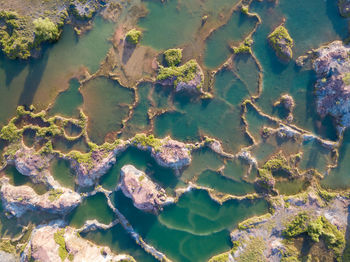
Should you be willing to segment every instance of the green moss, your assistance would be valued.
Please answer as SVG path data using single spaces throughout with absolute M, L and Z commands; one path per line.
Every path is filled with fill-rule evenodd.
M 270 43 L 276 52 L 277 55 L 283 59 L 289 59 L 289 57 L 286 57 L 282 50 L 281 45 L 285 46 L 290 49 L 291 55 L 292 53 L 291 48 L 293 47 L 294 43 L 293 39 L 290 36 L 286 28 L 282 25 L 279 25 L 268 37 L 268 39 Z
M 83 153 L 79 151 L 74 150 L 68 153 L 68 157 L 69 157 L 77 161 L 77 162 L 81 164 L 83 163 L 88 165 L 88 168 L 92 168 L 93 167 L 92 158 L 91 159 L 92 152 L 84 153 Z
M 241 12 L 246 15 L 248 15 L 249 11 L 249 6 L 242 5 L 241 8 Z
M 148 135 L 142 134 L 136 134 L 132 141 L 136 144 L 139 145 L 146 147 L 148 146 L 154 148 L 157 152 L 162 145 L 162 141 L 161 140 L 156 138 L 152 135 L 146 136 Z
M 56 243 L 57 244 L 59 245 L 59 249 L 58 252 L 61 259 L 61 261 L 63 261 L 67 258 L 68 254 L 68 250 L 67 252 L 66 247 L 64 236 L 65 230 L 63 229 L 59 229 L 54 235 L 54 239 Z
M 320 216 L 314 220 L 310 216 L 305 213 L 300 213 L 287 225 L 285 230 L 283 230 L 283 234 L 286 238 L 290 239 L 298 236 L 302 234 L 306 234 L 310 237 L 313 242 L 319 242 L 320 238 L 323 238 L 328 249 L 333 251 L 336 258 L 339 259 L 343 250 L 345 246 L 345 238 L 343 233 L 338 230 L 336 226 L 330 223 L 324 216 Z
M 283 230 L 283 235 L 287 238 L 292 238 L 297 236 L 307 231 L 308 223 L 310 220 L 309 216 L 305 213 L 301 212 L 303 213 L 300 213 L 287 225 L 285 230 Z
M 244 43 L 241 44 L 237 47 L 233 48 L 233 53 L 236 54 L 249 54 L 253 51 L 251 51 L 251 46 Z
M 253 262 L 251 261 L 258 262 L 265 262 L 264 255 L 263 257 L 263 252 L 266 246 L 266 245 L 262 238 L 258 237 L 256 238 L 252 238 L 246 245 L 245 249 L 237 259 L 236 261 L 239 262 Z
M 135 45 L 139 43 L 140 39 L 142 36 L 142 32 L 138 30 L 134 29 L 131 29 L 131 30 L 127 32 L 126 37 L 126 41 L 131 44 Z
M 29 34 L 25 34 L 26 32 L 22 28 L 26 23 L 24 18 L 20 17 L 17 13 L 13 12 L 5 11 L 0 11 L 0 24 L 4 25 L 0 27 L 0 46 L 3 52 L 11 59 L 21 58 L 22 59 L 26 59 L 30 56 L 30 52 L 33 43 L 33 39 L 29 37 Z
M 6 140 L 10 142 L 13 142 L 20 139 L 22 134 L 21 130 L 16 127 L 14 123 L 14 121 L 10 121 L 7 125 L 2 128 L 0 132 L 0 138 L 4 140 Z
M 35 41 L 38 45 L 42 42 L 50 42 L 58 40 L 60 33 L 57 24 L 53 23 L 48 17 L 44 18 L 39 18 L 34 20 L 33 22 L 35 29 Z
M 194 79 L 197 73 L 199 72 L 200 68 L 198 64 L 195 60 L 192 59 L 183 65 L 178 67 L 175 66 L 167 67 L 160 66 L 159 71 L 157 76 L 157 80 L 160 81 L 169 79 L 170 80 L 175 79 L 174 82 L 174 86 L 177 86 L 178 83 L 183 82 L 187 83 L 188 82 Z M 199 89 L 202 87 L 203 83 L 203 78 L 202 81 L 197 87 Z
M 229 256 L 228 253 L 223 253 L 225 254 L 220 254 L 211 258 L 208 262 L 227 262 L 229 260 Z
M 344 84 L 346 85 L 350 85 L 350 73 L 346 73 L 343 77 L 342 79 Z
M 182 58 L 182 49 L 170 49 L 164 52 L 164 57 L 165 61 L 169 67 L 174 66 L 176 66 L 181 62 Z
M 16 246 L 12 244 L 13 243 L 9 240 L 1 240 L 0 243 L 0 250 L 1 250 L 8 253 L 16 253 Z
M 49 198 L 48 196 L 49 201 L 53 202 L 54 201 L 60 198 L 60 197 L 63 193 L 63 191 L 59 189 L 53 189 L 55 190 L 50 190 L 49 193 Z

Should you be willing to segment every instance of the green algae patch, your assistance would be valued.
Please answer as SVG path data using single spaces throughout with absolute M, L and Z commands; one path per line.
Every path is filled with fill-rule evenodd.
M 176 49 L 170 49 L 165 51 L 164 54 L 164 58 L 166 63 L 168 67 L 176 66 L 181 62 L 182 58 L 182 49 L 178 49 L 180 48 Z
M 277 56 L 283 61 L 289 61 L 292 57 L 293 53 L 292 52 L 292 47 L 294 46 L 294 42 L 290 35 L 289 34 L 287 29 L 282 25 L 280 25 L 269 35 L 268 36 L 268 40 L 271 45 L 275 51 Z
M 142 36 L 142 32 L 136 29 L 131 29 L 131 30 L 127 32 L 126 37 L 126 41 L 131 44 L 136 45 L 138 44 Z
M 233 53 L 236 54 L 251 54 L 252 52 L 251 47 L 253 43 L 253 40 L 249 39 L 247 39 L 237 47 L 234 47 L 233 49 Z
M 9 240 L 1 240 L 0 243 L 0 250 L 5 251 L 3 252 L 11 253 L 15 254 L 16 252 L 16 246 L 12 244 L 13 243 Z

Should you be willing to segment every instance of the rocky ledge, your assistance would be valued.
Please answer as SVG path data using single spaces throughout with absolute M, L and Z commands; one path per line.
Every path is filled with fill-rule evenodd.
M 116 160 L 116 155 L 122 152 L 128 148 L 128 145 L 123 140 L 119 140 L 115 145 L 112 144 L 109 146 L 104 147 L 102 146 L 93 150 L 89 153 L 84 154 L 80 152 L 76 151 L 72 151 L 66 156 L 63 157 L 71 162 L 71 167 L 75 170 L 77 175 L 76 182 L 79 186 L 83 187 L 87 187 L 95 185 L 99 178 L 103 175 L 115 164 Z
M 192 144 L 186 144 L 172 139 L 168 137 L 161 139 L 154 138 L 153 135 L 147 136 L 144 134 L 137 134 L 131 142 L 138 148 L 142 150 L 146 150 L 150 151 L 152 156 L 156 161 L 159 165 L 177 170 L 180 170 L 186 166 L 190 165 L 192 159 L 191 156 Z
M 13 186 L 9 184 L 7 179 L 1 179 L 2 184 L 0 192 L 3 207 L 9 215 L 19 217 L 23 215 L 27 211 L 39 211 L 51 213 L 56 214 L 66 214 L 74 208 L 81 203 L 81 196 L 77 193 L 69 189 L 63 188 L 53 189 L 42 195 L 38 195 L 31 187 L 27 186 Z
M 317 75 L 317 81 L 315 85 L 316 104 L 317 110 L 321 117 L 325 117 L 327 114 L 333 116 L 336 120 L 339 127 L 346 127 L 350 126 L 350 62 L 349 57 L 350 47 L 345 45 L 340 41 L 336 41 L 326 46 L 324 46 L 314 51 L 315 58 L 313 64 L 314 69 Z
M 132 262 L 136 261 L 130 256 L 121 254 L 117 255 L 112 252 L 109 247 L 98 246 L 85 239 L 81 238 L 73 228 L 69 227 L 62 228 L 60 224 L 55 224 L 51 225 L 45 225 L 37 227 L 32 234 L 29 242 L 21 256 L 21 261 L 27 262 L 32 261 L 43 261 L 47 262 L 68 261 L 73 261 L 78 262 L 82 261 L 91 262 L 107 262 L 128 261 Z
M 268 40 L 270 44 L 274 50 L 278 58 L 283 62 L 289 62 L 292 58 L 293 54 L 292 49 L 294 42 L 292 38 L 290 36 L 286 28 L 282 25 L 280 25 L 268 36 Z
M 59 186 L 59 185 L 50 174 L 50 162 L 53 158 L 55 154 L 42 154 L 38 153 L 32 148 L 28 148 L 22 143 L 16 152 L 12 155 L 5 155 L 8 164 L 13 164 L 20 173 L 31 178 L 32 181 L 36 183 L 43 183 L 51 187 L 55 187 Z
M 121 170 L 121 180 L 120 187 L 124 195 L 132 199 L 135 207 L 139 209 L 147 212 L 151 212 L 157 214 L 161 210 L 163 206 L 174 202 L 174 199 L 167 196 L 164 189 L 159 186 L 152 181 L 145 173 L 137 169 L 131 165 L 124 165 Z

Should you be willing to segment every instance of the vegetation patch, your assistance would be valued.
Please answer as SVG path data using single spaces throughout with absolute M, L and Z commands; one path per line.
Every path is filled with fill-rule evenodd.
M 154 148 L 157 152 L 162 145 L 162 141 L 160 139 L 156 138 L 152 135 L 146 136 L 148 135 L 142 134 L 136 134 L 134 138 L 133 139 L 133 143 L 137 145 L 140 145 L 144 147 L 150 147 Z
M 200 70 L 200 68 L 197 62 L 193 59 L 183 65 L 178 67 L 176 66 L 166 67 L 160 66 L 157 78 L 158 81 L 168 80 L 173 81 L 174 85 L 175 86 L 176 86 L 181 82 L 187 83 L 188 82 L 192 80 L 193 80 Z M 201 88 L 203 84 L 203 78 L 201 82 L 197 87 L 197 90 Z
M 319 242 L 322 237 L 328 249 L 333 251 L 336 258 L 339 259 L 345 246 L 345 238 L 343 233 L 337 229 L 337 227 L 329 222 L 324 216 L 320 216 L 315 219 L 311 218 L 310 216 L 303 212 L 298 214 L 286 227 L 282 234 L 288 239 L 294 238 L 303 234 L 308 235 L 313 242 Z
M 65 231 L 64 229 L 60 229 L 55 233 L 54 234 L 54 239 L 56 243 L 57 244 L 59 245 L 59 249 L 58 252 L 62 262 L 63 261 L 68 257 L 68 250 L 67 252 L 64 236 Z
M 292 56 L 292 50 L 291 50 L 294 44 L 294 42 L 287 30 L 283 25 L 279 25 L 268 37 L 268 39 L 270 43 L 275 51 L 278 57 L 282 58 L 283 59 L 289 59 L 292 57 L 287 56 L 285 52 L 288 48 L 289 53 L 290 51 L 290 56 Z
M 182 58 L 182 49 L 169 49 L 164 52 L 164 58 L 166 63 L 168 67 L 176 66 L 181 62 Z
M 60 32 L 58 28 L 58 25 L 54 23 L 47 17 L 45 18 L 39 18 L 34 20 L 33 22 L 35 29 L 35 41 L 38 45 L 39 44 L 43 42 L 50 42 L 57 41 L 60 35 Z
M 60 198 L 63 193 L 64 192 L 60 189 L 53 189 L 55 190 L 50 190 L 49 193 L 49 198 L 48 196 L 49 201 L 53 202 L 54 201 Z
M 138 44 L 142 36 L 142 32 L 136 29 L 131 29 L 131 30 L 127 32 L 126 37 L 126 41 L 131 44 L 135 45 Z

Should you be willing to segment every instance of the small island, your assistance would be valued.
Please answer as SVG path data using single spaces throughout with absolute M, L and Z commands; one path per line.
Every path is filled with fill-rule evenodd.
M 293 54 L 292 49 L 294 42 L 290 35 L 289 36 L 288 30 L 283 26 L 285 25 L 281 25 L 274 29 L 272 33 L 268 35 L 268 39 L 269 43 L 272 47 L 274 50 L 277 57 L 283 62 L 289 62 L 292 58 Z

